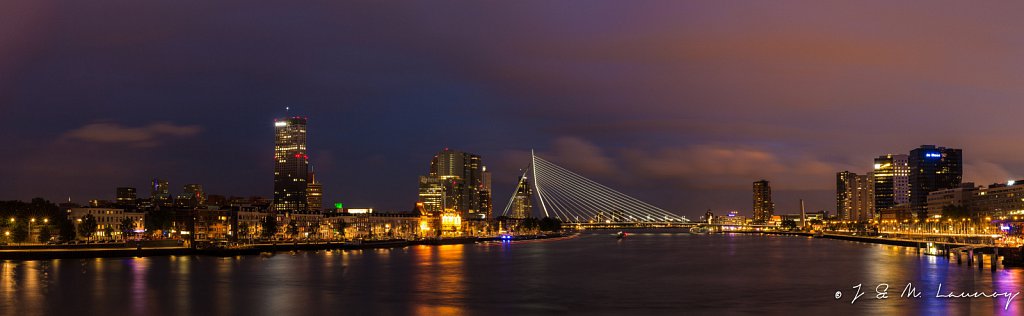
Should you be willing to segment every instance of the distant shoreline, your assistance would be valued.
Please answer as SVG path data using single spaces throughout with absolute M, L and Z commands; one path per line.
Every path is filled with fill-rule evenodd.
M 245 248 L 231 249 L 197 249 L 185 247 L 164 247 L 134 248 L 129 247 L 111 248 L 72 249 L 64 248 L 46 248 L 7 250 L 0 250 L 0 260 L 30 261 L 36 260 L 108 258 L 171 256 L 203 256 L 226 257 L 253 255 L 268 253 L 298 251 L 349 250 L 400 248 L 419 245 L 433 246 L 461 244 L 473 244 L 481 242 L 497 242 L 502 240 L 496 237 L 465 237 L 461 238 L 417 240 L 395 240 L 352 242 L 298 243 L 300 242 L 261 244 L 255 244 Z M 564 238 L 574 237 L 576 233 L 561 233 L 557 234 L 518 236 L 508 242 Z

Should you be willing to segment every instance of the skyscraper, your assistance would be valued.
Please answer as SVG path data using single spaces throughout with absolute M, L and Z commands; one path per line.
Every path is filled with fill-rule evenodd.
M 526 176 L 520 176 L 517 187 L 510 206 L 509 217 L 516 219 L 524 219 L 532 216 L 532 188 Z
M 911 151 L 909 157 L 910 173 L 909 177 L 910 195 L 910 208 L 921 219 L 927 217 L 927 197 L 930 192 L 940 190 L 958 188 L 962 182 L 962 150 L 931 145 L 924 145 Z
M 184 196 L 188 196 L 188 199 L 192 200 L 194 205 L 203 205 L 206 201 L 206 196 L 204 192 L 202 184 L 186 184 L 183 188 Z
M 443 209 L 443 187 L 440 178 L 428 175 L 428 176 L 419 176 L 419 202 L 422 206 L 422 210 L 426 213 L 422 215 L 438 216 Z
M 118 187 L 116 190 L 116 194 L 115 201 L 118 206 L 127 209 L 135 209 L 138 205 L 136 188 L 132 187 Z
M 457 151 L 446 148 L 433 157 L 428 176 L 440 179 L 443 187 L 443 207 L 457 211 L 464 218 L 486 218 L 489 214 L 483 211 L 480 192 L 483 188 L 483 168 L 480 156 L 474 154 Z
M 770 220 L 774 213 L 774 204 L 772 201 L 772 195 L 769 181 L 761 179 L 763 180 L 753 182 L 753 210 L 754 220 L 760 222 L 765 222 Z
M 866 175 L 860 175 L 847 171 L 837 173 L 837 182 L 836 190 L 837 202 L 837 214 L 841 220 L 858 221 L 867 221 L 873 219 L 875 214 L 874 182 L 873 177 L 870 173 Z
M 170 207 L 173 203 L 169 189 L 169 182 L 165 180 L 154 178 L 151 183 L 151 193 L 150 197 L 154 206 Z
M 874 206 L 876 214 L 885 209 L 898 205 L 909 203 L 910 196 L 909 177 L 910 171 L 908 155 L 900 155 L 888 154 L 874 158 L 873 179 L 874 193 L 875 199 Z
M 321 211 L 323 207 L 323 197 L 322 193 L 323 191 L 322 184 L 316 181 L 315 173 L 311 170 L 309 173 L 309 180 L 307 186 L 307 204 L 309 210 Z
M 306 148 L 307 130 L 307 119 L 303 117 L 290 117 L 275 120 L 275 146 L 274 157 L 275 161 L 274 174 L 274 209 L 278 211 L 286 211 L 307 210 L 307 202 L 308 157 Z
M 480 213 L 487 217 L 491 216 L 493 210 L 492 187 L 491 185 L 492 183 L 491 173 L 487 170 L 486 166 L 482 167 L 481 180 L 481 188 L 479 192 L 480 196 Z

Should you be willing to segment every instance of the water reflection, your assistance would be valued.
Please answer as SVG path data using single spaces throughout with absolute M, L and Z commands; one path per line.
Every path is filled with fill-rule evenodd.
M 466 312 L 462 309 L 466 287 L 465 283 L 464 254 L 465 245 L 444 245 L 435 247 L 415 247 L 412 252 L 415 264 L 415 270 L 412 274 L 414 286 L 413 309 L 416 314 L 425 315 L 462 315 Z
M 491 314 L 695 314 L 748 313 L 785 314 L 798 305 L 805 314 L 917 314 L 921 315 L 984 314 L 1018 315 L 1024 312 L 1020 296 L 1004 311 L 1005 298 L 939 299 L 934 297 L 939 283 L 945 291 L 1020 292 L 1024 278 L 1023 270 L 981 270 L 940 257 L 917 255 L 914 249 L 809 238 L 667 234 L 633 234 L 627 240 L 616 240 L 607 234 L 597 234 L 564 241 L 479 245 L 419 246 L 387 250 L 338 251 L 227 258 L 195 257 L 171 257 L 5 262 L 0 267 L 0 315 L 43 314 L 74 314 L 88 311 L 92 314 L 252 315 L 257 314 L 411 314 L 436 315 Z M 849 295 L 851 285 L 862 284 L 866 295 L 855 304 L 830 297 L 837 289 Z M 889 283 L 889 300 L 871 299 L 876 285 Z M 900 293 L 909 282 L 923 294 L 918 299 L 899 298 Z

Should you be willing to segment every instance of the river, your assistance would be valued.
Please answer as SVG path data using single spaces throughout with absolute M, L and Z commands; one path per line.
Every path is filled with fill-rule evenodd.
M 1021 314 L 1023 297 L 1017 297 L 1005 308 L 1006 298 L 935 298 L 939 284 L 944 292 L 1017 292 L 1024 288 L 1022 270 L 979 271 L 938 257 L 916 255 L 911 248 L 792 236 L 724 235 L 694 235 L 669 231 L 638 231 L 619 241 L 608 231 L 589 231 L 573 239 L 507 243 L 410 247 L 391 249 L 281 253 L 275 255 L 226 258 L 181 256 L 163 257 L 35 261 L 6 261 L 2 263 L 0 315 L 516 315 L 561 314 L 603 315 L 700 314 L 913 314 L 926 315 L 959 314 Z M 899 297 L 909 282 L 923 295 L 917 298 Z M 888 299 L 878 299 L 875 290 L 882 283 L 889 284 Z M 866 294 L 851 304 L 858 283 Z

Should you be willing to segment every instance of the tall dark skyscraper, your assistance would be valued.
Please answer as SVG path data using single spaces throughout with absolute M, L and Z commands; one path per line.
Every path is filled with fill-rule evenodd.
M 434 177 L 440 179 L 443 189 L 443 207 L 457 211 L 464 218 L 485 218 L 490 215 L 483 206 L 481 193 L 484 189 L 483 176 L 483 168 L 480 156 L 474 154 L 457 151 L 446 148 L 432 158 L 428 177 Z
M 308 158 L 306 145 L 307 135 L 307 119 L 303 117 L 280 118 L 274 121 L 275 128 L 274 173 L 274 209 L 278 211 L 285 211 L 308 210 L 307 202 Z
M 753 182 L 753 212 L 754 220 L 763 222 L 770 220 L 774 213 L 774 204 L 772 200 L 772 196 L 769 181 L 765 180 L 761 180 Z
M 136 188 L 132 187 L 118 187 L 116 190 L 116 194 L 115 201 L 118 206 L 123 208 L 130 209 L 135 209 L 138 205 Z
M 931 145 L 924 145 L 911 151 L 909 157 L 910 173 L 909 177 L 911 210 L 923 219 L 927 216 L 927 197 L 929 192 L 940 190 L 958 188 L 962 182 L 962 150 Z
M 173 205 L 173 200 L 170 193 L 169 188 L 169 182 L 165 180 L 154 178 L 151 183 L 151 195 L 150 195 L 153 206 L 158 206 L 169 207 Z

